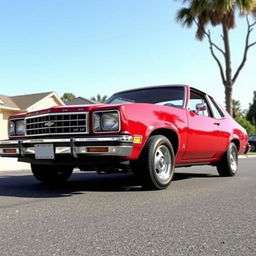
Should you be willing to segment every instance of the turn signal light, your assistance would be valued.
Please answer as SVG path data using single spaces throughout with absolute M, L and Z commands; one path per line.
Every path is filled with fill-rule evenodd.
M 87 152 L 93 153 L 102 152 L 108 152 L 108 150 L 109 152 L 108 147 L 87 147 Z
M 7 149 L 3 149 L 3 153 L 8 154 L 17 154 L 17 149 L 15 148 L 5 148 Z

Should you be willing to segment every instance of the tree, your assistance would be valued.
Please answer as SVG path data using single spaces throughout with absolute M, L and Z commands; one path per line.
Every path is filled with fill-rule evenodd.
M 250 36 L 256 24 L 256 21 L 250 22 L 248 14 L 252 14 L 256 16 L 256 0 L 179 0 L 183 2 L 188 2 L 189 6 L 188 8 L 182 8 L 178 11 L 176 19 L 184 26 L 191 27 L 194 23 L 197 27 L 196 38 L 202 41 L 206 36 L 208 39 L 210 52 L 218 67 L 225 90 L 225 101 L 227 110 L 232 116 L 232 96 L 233 86 L 237 79 L 246 62 L 249 49 L 255 45 L 256 41 L 250 43 Z M 229 33 L 231 29 L 235 28 L 236 10 L 238 10 L 241 17 L 246 17 L 247 29 L 241 63 L 233 74 L 232 66 L 231 49 L 230 44 Z M 210 29 L 206 30 L 207 25 L 217 26 L 221 26 L 222 30 L 222 34 L 221 36 L 223 43 L 223 47 L 218 46 L 212 39 Z M 223 59 L 220 58 L 221 55 Z
M 234 118 L 239 117 L 243 117 L 244 115 L 242 110 L 241 109 L 241 105 L 239 100 L 234 100 L 233 98 L 232 103 L 232 110 L 233 116 Z
M 70 100 L 74 99 L 76 96 L 72 93 L 64 93 L 62 97 L 60 98 L 64 101 L 62 102 L 66 102 L 64 103 L 68 102 Z
M 250 105 L 249 110 L 247 114 L 247 118 L 256 128 L 256 91 L 254 91 L 253 103 L 251 104 Z
M 240 117 L 236 117 L 235 119 L 239 124 L 245 128 L 248 134 L 248 135 L 252 135 L 256 133 L 256 129 L 255 126 L 252 125 L 251 122 L 247 120 L 243 117 L 239 116 Z
M 92 100 L 97 103 L 104 103 L 106 101 L 107 97 L 106 95 L 102 96 L 99 94 L 95 97 L 91 97 L 91 101 Z
M 233 99 L 232 101 L 233 115 L 234 119 L 242 126 L 244 127 L 249 135 L 256 133 L 255 128 L 250 121 L 245 118 L 245 113 L 246 113 L 245 109 L 244 111 L 241 110 L 241 106 L 240 101 L 236 100 Z

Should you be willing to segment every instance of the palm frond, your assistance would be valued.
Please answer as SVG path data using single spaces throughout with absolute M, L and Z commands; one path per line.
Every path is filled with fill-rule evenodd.
M 189 28 L 193 25 L 195 18 L 192 14 L 190 8 L 183 8 L 179 10 L 176 17 L 176 21 L 181 23 L 182 25 L 187 27 Z
M 234 0 L 212 0 L 212 4 L 213 8 L 219 12 L 224 14 L 233 10 L 234 10 L 235 4 Z M 240 0 L 236 0 L 238 1 Z
M 212 25 L 214 26 L 218 25 L 222 23 L 223 15 L 223 14 L 218 12 L 215 10 L 210 12 L 209 13 L 209 18 L 211 22 Z
M 176 19 L 179 22 L 184 26 L 189 28 L 193 25 L 195 20 L 198 27 L 196 33 L 196 38 L 200 40 L 204 38 L 204 32 L 205 26 L 209 23 L 213 26 L 222 25 L 228 29 L 231 29 L 235 27 L 235 9 L 239 10 L 240 14 L 243 15 L 250 13 L 256 18 L 256 0 L 179 0 L 188 3 L 189 7 L 180 9 L 177 14 Z
M 251 12 L 254 17 L 256 17 L 256 5 L 252 10 L 252 12 Z
M 108 96 L 104 95 L 103 96 L 99 94 L 98 93 L 96 97 L 91 97 L 90 99 L 95 102 L 98 103 L 104 103 L 106 101 L 107 97 Z
M 238 7 L 241 13 L 242 14 L 244 15 L 249 13 L 250 12 L 255 8 L 256 8 L 256 0 L 236 0 L 235 2 L 237 7 Z
M 208 11 L 206 10 L 202 12 L 198 17 L 198 21 L 197 25 L 198 27 L 196 33 L 196 38 L 200 40 L 201 41 L 202 41 L 205 35 L 205 27 L 209 22 L 210 21 L 209 18 Z
M 191 1 L 190 7 L 191 9 L 191 13 L 194 15 L 192 16 L 200 15 L 205 9 L 209 8 L 210 2 L 209 4 L 209 0 L 193 0 L 195 1 Z
M 233 11 L 232 11 L 228 13 L 223 15 L 222 21 L 222 25 L 223 24 L 229 29 L 231 29 L 235 27 L 235 15 Z

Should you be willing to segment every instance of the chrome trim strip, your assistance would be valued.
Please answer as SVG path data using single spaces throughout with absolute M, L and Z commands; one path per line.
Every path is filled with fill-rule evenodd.
M 37 143 L 52 143 L 65 142 L 69 143 L 70 141 L 70 139 L 31 139 L 22 141 L 24 143 L 22 144 Z
M 34 118 L 46 116 L 57 115 L 63 115 L 78 114 L 88 114 L 87 110 L 86 112 L 84 111 L 78 111 L 76 112 L 56 112 L 56 113 L 54 112 L 43 114 L 34 115 L 30 116 L 26 116 L 25 119 L 29 119 Z
M 122 135 L 120 136 L 109 137 L 93 138 L 75 138 L 75 142 L 102 142 L 107 141 L 105 142 L 112 141 L 129 142 L 133 142 L 133 137 L 129 135 Z
M 18 146 L 18 140 L 1 140 L 0 143 L 0 145 L 10 145 L 17 144 Z
M 26 118 L 24 117 L 15 117 L 17 118 L 12 118 L 7 121 L 13 121 L 24 120 Z
M 67 143 L 67 146 L 59 146 L 55 145 L 55 155 L 62 154 L 71 154 L 75 159 L 80 155 L 93 155 L 98 156 L 96 155 L 124 156 L 128 156 L 131 154 L 133 146 L 133 137 L 129 135 L 121 135 L 119 136 L 108 137 L 94 138 L 82 138 L 60 139 L 33 139 L 21 141 L 22 140 L 8 141 L 10 140 L 4 141 L 0 141 L 0 153 L 2 156 L 7 155 L 11 155 L 8 153 L 4 153 L 3 150 L 5 145 L 8 146 L 10 145 L 17 149 L 20 154 L 12 154 L 13 156 L 17 156 L 22 155 L 20 156 L 24 157 L 29 154 L 35 154 L 35 149 L 34 144 L 49 143 L 53 144 L 62 143 Z M 107 146 L 109 145 L 103 146 L 108 148 L 108 152 L 88 152 L 87 149 L 93 147 L 102 147 L 100 146 L 92 146 L 94 145 L 86 146 L 81 146 L 75 145 L 76 141 L 77 143 L 82 142 L 126 142 L 130 145 L 114 146 Z M 33 146 L 26 147 L 25 144 L 32 144 Z
M 133 137 L 129 135 L 121 135 L 117 136 L 108 137 L 90 138 L 74 138 L 74 142 L 133 142 Z M 41 143 L 70 143 L 71 139 L 67 139 L 32 139 L 24 140 L 23 139 L 22 144 L 31 144 L 36 143 L 34 144 Z M 2 140 L 1 142 L 0 140 L 0 145 L 10 145 L 17 144 L 18 146 L 18 140 Z
M 55 154 L 71 154 L 71 148 L 69 147 L 56 147 L 55 150 Z
M 55 149 L 55 153 L 56 155 L 61 154 L 66 154 L 73 155 L 75 159 L 76 158 L 80 155 L 91 155 L 98 156 L 96 155 L 115 156 L 128 156 L 131 154 L 132 150 L 132 146 L 107 146 L 108 148 L 108 152 L 88 152 L 87 149 L 93 146 L 88 147 L 82 146 L 80 147 L 75 147 L 76 152 L 75 155 L 71 153 L 71 147 L 56 147 Z M 33 147 L 29 147 L 27 148 L 23 148 L 23 154 L 22 156 L 24 157 L 31 154 L 34 155 L 35 153 L 35 148 Z M 4 153 L 2 148 L 1 150 L 0 148 L 0 153 L 2 156 L 7 155 L 13 155 L 18 157 L 19 155 L 20 154 L 12 153 Z
M 70 154 L 71 152 L 71 151 L 70 147 L 56 147 L 55 150 L 55 154 Z M 33 147 L 27 147 L 29 148 L 24 148 L 24 153 L 27 154 L 35 154 L 35 148 Z

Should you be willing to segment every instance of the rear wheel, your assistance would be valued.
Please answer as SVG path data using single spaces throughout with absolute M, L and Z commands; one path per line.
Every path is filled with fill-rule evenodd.
M 170 183 L 173 177 L 174 171 L 174 153 L 172 145 L 168 139 L 164 136 L 160 135 L 155 135 L 150 137 L 145 147 L 139 160 L 137 161 L 135 170 L 137 175 L 138 175 L 143 186 L 147 188 L 154 189 L 165 189 Z
M 71 175 L 73 171 L 73 167 L 55 166 L 41 165 L 31 164 L 32 173 L 37 180 L 43 183 L 50 185 L 61 184 L 65 182 Z
M 217 169 L 220 176 L 233 176 L 237 173 L 238 167 L 238 157 L 237 148 L 236 146 L 233 142 L 229 144 L 227 151 L 217 165 Z

